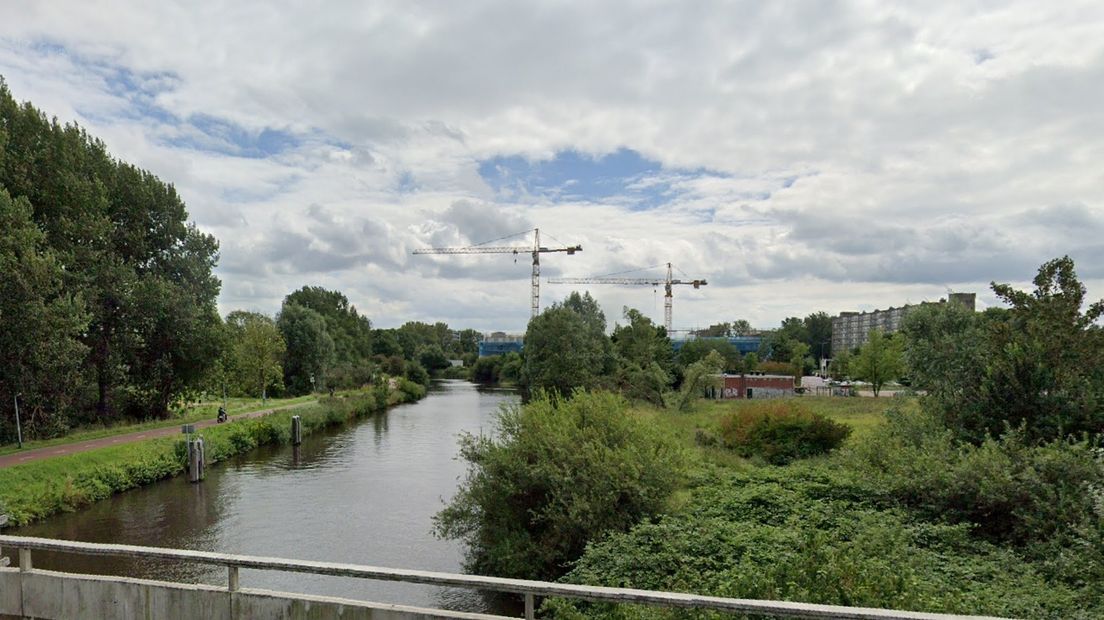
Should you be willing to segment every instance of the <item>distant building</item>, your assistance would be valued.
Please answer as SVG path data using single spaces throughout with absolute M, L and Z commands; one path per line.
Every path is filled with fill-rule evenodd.
M 947 300 L 942 299 L 938 302 L 929 302 L 869 312 L 843 312 L 832 320 L 832 350 L 834 354 L 852 350 L 865 344 L 872 330 L 877 329 L 888 334 L 899 330 L 906 315 L 914 309 L 931 304 L 957 303 L 974 311 L 976 303 L 976 293 L 950 293 Z
M 688 342 L 696 340 L 725 341 L 734 346 L 742 356 L 752 352 L 756 352 L 760 349 L 761 337 L 758 335 L 742 335 L 744 336 L 714 337 L 699 337 L 687 339 L 672 340 L 673 351 L 678 352 Z
M 795 395 L 794 377 L 789 375 L 743 374 L 722 374 L 723 384 L 720 390 L 714 391 L 710 394 L 713 398 L 728 399 L 752 399 L 775 398 Z
M 495 355 L 501 355 L 512 352 L 521 352 L 523 348 L 524 335 L 510 335 L 503 332 L 494 332 L 487 335 L 478 344 L 478 351 L 479 357 L 483 357 Z

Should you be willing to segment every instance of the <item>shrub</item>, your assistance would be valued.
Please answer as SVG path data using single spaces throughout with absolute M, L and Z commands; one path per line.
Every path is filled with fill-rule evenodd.
M 778 400 L 750 404 L 735 413 L 723 417 L 720 422 L 720 432 L 724 445 L 746 457 L 759 455 L 771 464 L 786 464 L 795 459 L 808 457 L 827 452 L 838 447 L 849 435 L 852 430 L 849 426 L 835 422 L 820 414 L 813 413 L 798 403 L 787 400 Z
M 467 568 L 475 573 L 526 578 L 554 578 L 566 572 L 568 563 L 581 556 L 587 541 L 612 531 L 624 531 L 641 519 L 658 513 L 677 484 L 682 451 L 653 425 L 643 424 L 628 412 L 625 401 L 615 394 L 578 392 L 568 401 L 538 393 L 528 405 L 505 407 L 499 411 L 497 436 L 463 434 L 460 440 L 462 457 L 469 462 L 468 475 L 447 507 L 435 516 L 435 531 L 439 536 L 466 541 L 468 548 Z

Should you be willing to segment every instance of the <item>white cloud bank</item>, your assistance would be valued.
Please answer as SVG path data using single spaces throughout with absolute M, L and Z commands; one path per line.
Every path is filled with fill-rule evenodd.
M 534 226 L 585 249 L 580 255 L 548 257 L 545 275 L 589 275 L 672 261 L 690 276 L 710 279 L 706 289 L 676 291 L 676 328 L 746 317 L 764 328 L 789 315 L 880 307 L 942 297 L 948 287 L 985 294 L 988 280 L 1027 282 L 1040 262 L 1069 253 L 1095 296 L 1104 296 L 1104 11 L 1100 2 L 1023 3 L 741 2 L 639 2 L 285 3 L 240 1 L 194 3 L 8 3 L 0 9 L 0 70 L 14 94 L 103 138 L 114 153 L 176 184 L 197 223 L 222 241 L 222 309 L 251 308 L 274 312 L 285 294 L 307 283 L 339 288 L 380 326 L 425 319 L 484 329 L 522 330 L 528 317 L 528 261 L 503 256 L 439 258 L 410 256 L 417 246 L 476 242 Z M 662 164 L 664 172 L 637 184 L 668 183 L 678 189 L 659 207 L 634 211 L 617 199 L 591 202 L 497 193 L 479 175 L 479 162 L 499 155 L 548 160 L 565 149 L 600 156 L 625 147 Z M 645 289 L 594 288 L 612 322 L 628 304 L 661 319 L 662 299 Z M 546 304 L 570 288 L 544 284 Z M 288 138 L 281 146 L 267 143 L 266 135 Z

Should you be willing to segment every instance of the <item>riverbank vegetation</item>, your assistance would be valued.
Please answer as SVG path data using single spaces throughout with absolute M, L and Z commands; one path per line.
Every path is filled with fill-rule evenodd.
M 974 316 L 951 305 L 927 308 L 909 318 L 902 339 L 908 370 L 927 395 L 880 399 L 800 397 L 765 407 L 752 401 L 695 402 L 684 412 L 640 399 L 606 414 L 676 443 L 683 458 L 668 465 L 681 482 L 657 510 L 592 531 L 585 528 L 593 515 L 557 527 L 587 532 L 587 544 L 531 576 L 584 584 L 682 591 L 711 595 L 1028 618 L 1098 618 L 1104 615 L 1104 459 L 1101 455 L 1101 328 L 1095 322 L 1104 304 L 1083 305 L 1084 292 L 1067 258 L 1043 265 L 1031 294 L 993 285 L 1012 308 Z M 478 452 L 468 451 L 469 481 L 442 516 L 459 513 L 479 527 L 441 533 L 465 536 L 508 515 L 528 528 L 511 539 L 532 544 L 545 531 L 542 523 L 525 518 L 557 509 L 507 482 L 527 479 L 524 473 L 512 472 L 494 503 L 475 504 L 470 488 L 495 487 L 485 480 L 499 475 Z M 817 420 L 817 413 L 854 429 L 839 447 L 825 451 L 799 449 L 778 460 L 774 450 L 746 449 L 751 426 L 767 424 L 772 445 L 809 444 L 804 422 Z M 667 618 L 673 613 L 649 608 L 548 600 L 542 609 L 548 617 Z M 522 472 L 557 471 L 567 487 L 577 482 L 548 455 L 532 451 L 516 465 Z M 624 478 L 606 494 L 610 513 L 618 511 L 620 494 L 635 481 Z M 536 441 L 515 427 L 498 437 L 503 446 Z M 510 576 L 516 565 L 482 565 Z M 570 522 L 576 514 L 562 509 L 559 517 Z M 679 611 L 677 617 L 710 616 Z M 605 398 L 579 392 L 574 398 Z
M 183 473 L 186 465 L 186 450 L 182 438 L 174 437 L 153 439 L 18 465 L 0 469 L 0 503 L 10 516 L 12 525 L 22 525 L 62 511 L 71 511 L 114 494 Z M 400 378 L 392 390 L 383 382 L 367 389 L 255 418 L 243 419 L 203 429 L 198 435 L 203 438 L 208 465 L 263 445 L 289 443 L 291 416 L 300 415 L 303 435 L 308 435 L 320 429 L 378 413 L 393 405 L 417 400 L 425 396 L 425 386 Z
M 427 385 L 431 375 L 449 368 L 453 359 L 474 363 L 479 334 L 471 330 L 456 331 L 443 324 L 409 322 L 396 329 L 377 329 L 341 292 L 308 285 L 287 295 L 276 316 L 237 309 L 221 317 L 215 304 L 222 284 L 213 271 L 219 259 L 219 241 L 189 222 L 187 208 L 171 183 L 111 155 L 104 144 L 75 124 L 61 125 L 28 103 L 18 103 L 0 78 L 0 284 L 0 446 L 17 439 L 15 404 L 18 399 L 22 439 L 38 440 L 63 437 L 74 429 L 114 426 L 137 422 L 186 418 L 189 403 L 245 397 L 297 396 L 334 389 L 360 389 L 387 374 Z

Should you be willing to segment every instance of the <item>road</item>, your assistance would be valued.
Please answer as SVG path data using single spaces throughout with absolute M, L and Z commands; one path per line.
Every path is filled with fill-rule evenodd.
M 95 439 L 11 453 L 0 457 L 0 468 L 8 467 L 49 458 L 63 456 L 160 437 L 166 437 L 180 434 L 180 424 L 165 427 L 116 435 Z M 229 416 L 231 420 L 252 418 L 267 415 L 279 410 L 294 408 L 312 404 L 317 401 L 308 401 Z M 216 424 L 214 418 L 193 423 L 198 430 Z

